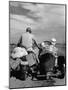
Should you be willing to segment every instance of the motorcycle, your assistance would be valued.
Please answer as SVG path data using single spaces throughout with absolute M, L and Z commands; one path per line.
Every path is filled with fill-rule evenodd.
M 26 49 L 21 47 L 15 47 L 13 50 L 12 54 L 11 55 L 12 60 L 10 66 L 11 66 L 10 71 L 10 77 L 14 76 L 15 77 L 21 80 L 26 80 L 27 77 L 30 76 L 33 78 L 36 74 L 37 73 L 36 69 L 37 71 L 36 65 L 37 67 L 36 63 L 36 59 L 35 54 L 31 51 L 26 51 Z M 13 62 L 13 63 L 12 64 L 12 62 Z
M 31 76 L 33 81 L 34 76 L 37 80 L 46 80 L 44 79 L 48 80 L 46 79 L 51 79 L 51 77 L 57 78 L 61 79 L 64 78 L 65 74 L 65 66 L 64 68 L 65 63 L 65 61 L 64 63 L 65 59 L 64 56 L 58 56 L 57 59 L 57 64 L 55 67 L 55 61 L 56 59 L 54 55 L 50 52 L 45 50 L 43 52 L 42 48 L 39 48 L 39 52 L 38 56 L 39 60 L 39 64 L 38 62 L 37 65 L 35 64 L 31 67 L 29 64 L 31 60 L 29 59 L 36 59 L 32 57 L 34 57 L 34 53 L 30 52 L 32 53 L 28 54 L 25 48 L 17 47 L 13 50 L 13 51 L 11 55 L 13 59 L 13 62 L 15 62 L 14 66 L 13 64 L 11 65 L 10 74 L 11 72 L 10 76 L 12 76 L 12 75 L 21 80 L 27 80 L 25 79 L 29 77 L 27 76 Z

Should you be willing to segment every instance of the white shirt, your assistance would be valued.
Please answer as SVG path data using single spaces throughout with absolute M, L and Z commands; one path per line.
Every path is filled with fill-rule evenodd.
M 33 43 L 33 40 L 31 39 L 34 39 L 34 35 L 33 35 L 28 32 L 24 33 L 22 35 L 22 45 L 26 47 L 27 49 L 32 47 Z

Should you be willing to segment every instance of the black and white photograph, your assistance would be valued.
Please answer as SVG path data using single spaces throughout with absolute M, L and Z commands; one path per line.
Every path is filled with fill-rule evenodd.
M 66 4 L 46 3 L 32 2 L 14 1 L 9 1 L 9 88 L 13 89 L 22 88 L 27 88 L 44 87 L 61 86 L 65 86 L 66 84 Z

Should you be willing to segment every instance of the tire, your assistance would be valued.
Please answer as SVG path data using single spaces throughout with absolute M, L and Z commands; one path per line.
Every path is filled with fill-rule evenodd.
M 65 77 L 65 69 L 64 65 L 66 61 L 64 56 L 59 56 L 58 59 L 58 69 L 61 73 L 62 74 L 57 76 L 59 77 L 57 78 L 62 79 Z

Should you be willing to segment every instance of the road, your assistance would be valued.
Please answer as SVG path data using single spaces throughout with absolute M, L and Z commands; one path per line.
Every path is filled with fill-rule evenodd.
M 19 80 L 14 77 L 10 78 L 10 88 L 23 88 L 27 87 L 25 88 L 30 87 L 42 87 L 40 86 L 44 87 L 45 85 L 45 87 L 50 86 L 63 85 L 65 85 L 65 77 L 64 79 L 60 79 L 52 78 L 54 79 L 49 81 L 45 80 L 34 80 L 32 81 L 29 76 L 29 78 L 28 78 L 24 81 Z

